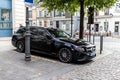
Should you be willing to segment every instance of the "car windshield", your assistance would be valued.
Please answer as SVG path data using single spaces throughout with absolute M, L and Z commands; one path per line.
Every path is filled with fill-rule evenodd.
M 48 30 L 54 37 L 59 38 L 64 38 L 62 37 L 66 38 L 70 38 L 70 35 L 65 32 L 61 30 L 55 29 L 48 29 Z

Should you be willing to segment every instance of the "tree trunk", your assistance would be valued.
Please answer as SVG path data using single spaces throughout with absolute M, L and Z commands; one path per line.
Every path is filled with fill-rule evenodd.
M 71 36 L 73 36 L 73 15 L 71 13 Z
M 79 39 L 83 39 L 83 35 L 84 27 L 84 0 L 79 0 L 80 2 L 80 20 L 79 33 Z

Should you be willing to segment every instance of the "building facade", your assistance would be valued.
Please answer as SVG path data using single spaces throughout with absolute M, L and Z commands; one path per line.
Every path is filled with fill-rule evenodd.
M 101 33 L 106 34 L 104 33 L 109 33 L 113 36 L 120 36 L 120 1 L 119 1 L 112 6 L 113 7 L 102 9 L 104 10 L 95 12 L 94 17 L 94 24 L 92 24 L 91 29 L 92 32 Z M 85 23 L 85 30 L 89 30 L 87 26 L 88 26 L 87 22 L 88 24 L 88 20 L 86 18 L 84 25 Z
M 1 0 L 0 5 L 0 37 L 9 36 L 13 35 L 12 34 L 12 1 L 10 0 Z
M 70 33 L 71 33 L 71 28 L 72 30 L 73 35 L 75 33 L 73 32 L 79 31 L 80 18 L 79 11 L 74 13 L 74 15 L 68 14 L 69 13 L 62 11 L 64 12 L 60 12 L 56 11 L 55 10 L 49 13 L 48 13 L 47 9 L 46 9 L 42 7 L 38 7 L 40 8 L 35 8 L 31 10 L 30 9 L 30 14 L 31 12 L 33 16 L 30 18 L 30 22 L 34 27 L 34 25 L 38 26 L 47 27 L 56 27 L 62 29 L 67 32 Z M 98 33 L 98 34 L 102 33 L 104 34 L 109 33 L 113 36 L 120 36 L 120 2 L 115 3 L 112 7 L 103 9 L 102 11 L 98 11 L 94 13 L 94 24 L 91 25 L 91 32 L 94 33 Z M 89 26 L 88 22 L 88 18 L 89 17 L 85 16 L 84 25 L 84 31 L 88 32 L 89 34 L 88 30 L 89 32 L 88 24 Z
M 19 24 L 23 24 L 21 25 L 25 26 L 25 21 L 26 15 L 25 11 L 26 13 L 24 0 L 11 0 L 12 2 L 12 30 L 13 28 L 12 32 L 14 33 L 14 31 L 15 31 L 20 27 Z
M 25 25 L 25 7 L 24 0 L 1 0 L 0 5 L 0 37 L 7 37 L 12 36 L 13 33 L 17 28 L 18 30 L 19 24 Z
M 76 15 L 72 15 L 72 22 L 71 19 L 71 14 L 70 14 L 66 12 L 65 11 L 61 12 L 54 10 L 50 12 L 48 12 L 48 10 L 42 7 L 39 7 L 35 8 L 37 7 L 32 7 L 29 11 L 29 12 L 31 16 L 29 17 L 30 23 L 29 21 L 30 26 L 35 26 L 46 27 L 50 27 L 59 28 L 67 32 L 67 33 L 71 33 L 71 21 L 72 23 L 73 29 L 72 29 L 74 33 L 74 30 L 78 28 L 79 22 L 79 16 L 78 15 L 80 14 L 76 14 L 77 12 L 74 14 Z
M 73 33 L 79 30 L 79 19 L 80 21 L 79 11 L 72 15 L 72 21 L 71 19 L 71 15 L 66 12 L 61 12 L 55 11 L 55 10 L 49 13 L 48 14 L 48 10 L 42 7 L 37 8 L 35 7 L 34 7 L 29 10 L 29 25 L 32 26 L 50 27 L 56 27 L 64 30 L 69 33 L 71 33 L 71 28 L 73 31 Z M 19 28 L 19 24 L 23 24 L 21 25 L 25 26 L 25 16 L 26 18 L 25 9 L 25 5 L 24 0 L 1 0 L 0 7 L 0 37 L 12 36 L 13 32 L 17 30 Z M 120 2 L 117 2 L 115 5 L 110 8 L 105 8 L 103 11 L 95 12 L 94 20 L 94 24 L 91 27 L 91 31 L 94 32 L 99 32 L 97 33 L 104 32 L 102 33 L 110 32 L 114 36 L 120 36 Z M 84 24 L 84 30 L 88 31 L 88 19 L 89 18 L 85 17 Z M 72 28 L 71 26 L 72 23 Z

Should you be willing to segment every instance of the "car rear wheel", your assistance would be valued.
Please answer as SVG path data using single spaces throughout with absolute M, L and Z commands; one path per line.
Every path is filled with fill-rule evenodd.
M 67 63 L 72 61 L 72 55 L 71 51 L 67 48 L 61 48 L 59 51 L 59 55 L 58 56 L 60 60 L 61 61 Z
M 17 50 L 20 52 L 24 52 L 25 48 L 24 43 L 22 41 L 18 41 L 17 44 Z

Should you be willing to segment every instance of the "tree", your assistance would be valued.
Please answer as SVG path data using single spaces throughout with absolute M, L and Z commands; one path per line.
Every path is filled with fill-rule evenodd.
M 83 39 L 83 35 L 84 25 L 84 10 L 89 7 L 91 6 L 95 6 L 93 7 L 97 10 L 103 9 L 103 8 L 112 6 L 117 0 L 41 0 L 42 4 L 42 6 L 46 8 L 50 11 L 54 10 L 63 11 L 68 11 L 73 14 L 75 12 L 79 9 L 80 9 L 80 25 L 79 30 L 80 28 L 79 33 L 79 38 L 82 39 Z M 37 1 L 41 1 L 39 0 L 34 0 Z

